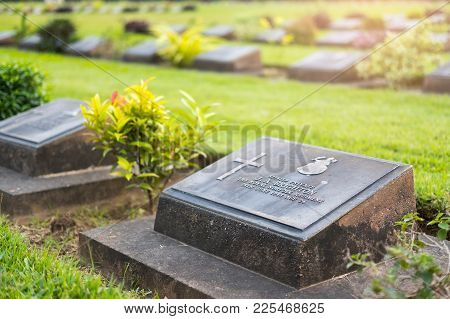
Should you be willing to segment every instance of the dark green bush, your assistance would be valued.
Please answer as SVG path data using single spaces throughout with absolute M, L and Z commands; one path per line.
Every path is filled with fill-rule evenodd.
M 75 31 L 76 31 L 75 27 L 71 21 L 66 19 L 56 19 L 50 22 L 39 31 L 39 36 L 40 34 L 42 40 L 40 45 L 40 49 L 46 51 L 57 52 L 61 52 L 64 48 L 64 44 L 70 43 L 74 39 Z
M 0 121 L 19 113 L 40 105 L 47 100 L 47 98 L 44 87 L 44 76 L 36 69 L 26 64 L 16 63 L 2 63 L 0 66 Z

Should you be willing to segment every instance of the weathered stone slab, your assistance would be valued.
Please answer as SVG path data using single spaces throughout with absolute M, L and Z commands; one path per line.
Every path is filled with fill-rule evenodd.
M 369 250 L 377 258 L 381 257 L 382 248 L 390 239 L 394 224 L 402 215 L 415 210 L 415 202 L 412 170 L 411 166 L 358 155 L 270 138 L 262 138 L 225 157 L 164 191 L 161 197 L 154 229 L 163 234 L 296 288 L 301 288 L 346 272 L 345 261 L 347 250 L 353 253 Z
M 361 31 L 332 31 L 319 38 L 316 42 L 317 45 L 322 46 L 332 46 L 351 47 L 356 40 L 361 36 Z
M 0 31 L 0 45 L 11 45 L 15 43 L 16 42 L 16 38 L 17 32 L 13 30 L 8 30 L 6 31 Z
M 256 36 L 254 40 L 257 42 L 268 43 L 281 43 L 286 35 L 286 31 L 283 29 L 269 29 L 262 32 Z
M 158 56 L 157 52 L 158 50 L 158 46 L 156 42 L 151 40 L 147 40 L 136 45 L 130 48 L 125 51 L 122 58 L 124 61 L 135 62 L 141 62 L 150 63 L 158 61 Z
M 330 28 L 336 30 L 354 30 L 361 29 L 363 24 L 362 19 L 358 18 L 345 18 L 334 21 L 330 24 Z
M 226 45 L 214 50 L 199 55 L 194 59 L 193 67 L 198 69 L 218 71 L 238 72 L 247 71 L 258 71 L 262 68 L 260 51 L 258 48 L 251 46 L 232 46 Z
M 41 37 L 37 34 L 36 34 L 26 37 L 19 42 L 19 48 L 29 50 L 38 50 L 42 40 L 41 41 Z
M 96 36 L 89 36 L 70 44 L 65 48 L 65 52 L 69 54 L 77 55 L 92 56 L 100 56 L 109 50 L 110 44 L 106 39 Z
M 364 58 L 365 54 L 361 52 L 339 51 L 318 51 L 289 67 L 288 72 L 289 79 L 290 78 L 306 81 L 316 81 L 323 82 L 327 81 L 336 82 L 346 82 L 357 81 L 359 78 L 355 67 L 354 66 L 357 62 Z
M 80 108 L 83 102 L 79 100 L 69 99 L 58 99 L 0 122 L 0 166 L 8 168 L 29 176 L 35 176 L 70 171 L 87 168 L 101 162 L 101 153 L 92 151 L 93 145 L 86 140 L 88 138 Z
M 91 265 L 91 255 L 95 265 L 108 275 L 114 275 L 121 278 L 127 268 L 125 280 L 129 284 L 137 284 L 142 288 L 158 292 L 160 296 L 171 298 L 282 298 L 295 289 L 285 285 L 199 250 L 156 232 L 153 229 L 154 222 L 149 218 L 122 223 L 112 226 L 90 230 L 80 234 L 79 251 L 81 256 L 87 263 Z
M 230 40 L 234 40 L 235 38 L 235 31 L 234 27 L 226 25 L 218 25 L 213 27 L 212 27 L 203 31 L 203 35 L 211 37 L 216 37 L 225 39 Z
M 424 90 L 429 92 L 444 93 L 450 93 L 450 62 L 449 62 L 439 67 L 430 74 L 425 77 L 424 86 Z

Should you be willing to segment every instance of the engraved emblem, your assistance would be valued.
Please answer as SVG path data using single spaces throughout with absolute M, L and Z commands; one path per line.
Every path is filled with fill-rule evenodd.
M 298 172 L 304 175 L 317 175 L 322 173 L 325 172 L 330 164 L 338 161 L 334 158 L 318 157 L 314 159 L 313 158 L 312 163 L 308 163 L 308 164 L 297 168 Z
M 256 163 L 255 161 L 265 156 L 266 154 L 267 153 L 262 153 L 249 160 L 245 160 L 240 158 L 236 158 L 233 162 L 237 162 L 242 164 L 229 171 L 217 178 L 217 180 L 222 180 L 238 171 L 244 167 L 248 166 L 259 167 L 263 166 L 263 164 L 261 163 Z

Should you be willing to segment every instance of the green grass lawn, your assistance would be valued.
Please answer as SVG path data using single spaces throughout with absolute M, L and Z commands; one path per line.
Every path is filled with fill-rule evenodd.
M 124 22 L 137 19 L 147 21 L 153 26 L 183 23 L 190 24 L 197 24 L 204 27 L 219 24 L 229 24 L 235 26 L 239 37 L 248 39 L 263 30 L 259 22 L 260 17 L 270 16 L 279 18 L 284 21 L 294 18 L 312 14 L 321 11 L 326 11 L 332 18 L 338 18 L 350 13 L 361 12 L 371 15 L 382 15 L 388 13 L 407 13 L 411 11 L 424 10 L 428 8 L 435 8 L 439 4 L 432 4 L 420 1 L 388 2 L 367 2 L 355 1 L 319 3 L 315 2 L 306 2 L 300 3 L 279 1 L 275 2 L 222 2 L 204 3 L 198 5 L 198 10 L 193 12 L 164 12 L 160 13 L 152 12 L 141 13 L 105 14 L 96 13 L 86 14 L 81 13 L 28 15 L 29 33 L 33 33 L 38 26 L 43 26 L 48 20 L 56 18 L 65 18 L 70 19 L 76 24 L 78 37 L 95 34 L 107 37 L 111 39 L 118 54 L 128 47 L 148 37 L 144 35 L 126 34 L 122 31 Z M 261 48 L 263 63 L 267 65 L 285 66 L 293 63 L 318 49 L 314 46 L 298 45 L 281 46 L 273 44 L 255 44 Z M 0 30 L 18 28 L 21 18 L 17 15 L 0 14 L 1 21 Z M 443 54 L 444 61 L 450 59 L 450 54 Z M 103 5 L 113 7 L 118 5 L 113 3 Z M 212 47 L 215 43 L 211 43 L 208 47 Z M 21 5 L 22 9 L 28 5 Z
M 261 133 L 291 138 L 287 131 L 289 127 L 295 127 L 298 133 L 306 124 L 309 128 L 305 142 L 311 144 L 407 163 L 414 166 L 415 186 L 418 197 L 419 210 L 424 214 L 448 208 L 449 185 L 448 181 L 449 159 L 450 96 L 426 94 L 414 91 L 397 92 L 389 89 L 359 89 L 346 86 L 329 85 L 274 121 L 284 131 L 280 133 L 274 131 Z M 201 103 L 218 102 L 222 104 L 214 109 L 219 117 L 227 122 L 243 126 L 252 124 L 258 126 L 270 120 L 295 102 L 317 88 L 321 84 L 303 83 L 285 80 L 274 80 L 249 76 L 194 71 L 102 60 L 94 60 L 101 69 L 81 58 L 50 54 L 33 53 L 3 48 L 0 52 L 0 61 L 17 60 L 30 61 L 46 73 L 51 91 L 51 97 L 71 97 L 86 100 L 98 92 L 105 98 L 115 90 L 122 90 L 124 83 L 129 85 L 152 76 L 158 78 L 151 85 L 155 92 L 166 97 L 169 106 L 176 107 L 179 97 L 178 90 L 183 89 L 190 93 Z M 249 140 L 241 131 L 235 131 L 231 142 L 222 135 L 213 145 L 218 151 L 225 152 L 238 147 Z
M 20 233 L 11 229 L 5 218 L 0 216 L 0 299 L 21 298 L 81 298 L 85 299 L 92 298 L 135 298 L 139 295 L 132 292 L 123 291 L 121 287 L 104 282 L 100 276 L 87 271 L 80 270 L 78 263 L 74 258 L 59 257 L 54 251 L 45 248 L 41 249 L 32 246 Z

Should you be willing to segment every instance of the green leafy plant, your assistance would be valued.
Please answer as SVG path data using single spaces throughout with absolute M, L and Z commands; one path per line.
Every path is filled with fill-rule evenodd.
M 55 19 L 50 22 L 41 29 L 38 33 L 41 38 L 40 49 L 46 51 L 56 52 L 60 52 L 64 49 L 64 45 L 73 41 L 74 39 L 76 29 L 72 22 L 66 19 Z
M 447 239 L 450 229 L 450 215 L 446 214 L 442 213 L 438 213 L 434 219 L 428 223 L 426 224 L 429 226 L 437 225 L 438 230 L 437 233 L 437 237 L 442 240 Z
M 436 260 L 423 249 L 427 246 L 431 246 L 435 249 L 438 249 L 447 254 L 450 261 L 450 254 L 446 243 L 438 241 L 446 238 L 449 227 L 449 215 L 439 214 L 434 221 L 428 224 L 437 223 L 440 225 L 440 234 L 436 240 L 429 236 L 423 235 L 427 240 L 421 240 L 417 231 L 417 223 L 424 220 L 415 213 L 411 213 L 404 216 L 402 220 L 396 223 L 400 228 L 398 234 L 398 243 L 394 246 L 387 247 L 385 258 L 390 264 L 386 267 L 381 267 L 370 260 L 370 255 L 362 253 L 351 255 L 349 258 L 348 268 L 355 266 L 361 267 L 360 270 L 365 269 L 368 273 L 372 273 L 374 277 L 371 284 L 371 290 L 376 296 L 386 298 L 448 298 L 450 297 L 448 288 L 450 284 L 449 264 L 446 269 L 442 269 Z
M 292 35 L 293 39 L 293 42 L 306 45 L 314 44 L 316 37 L 317 33 L 317 29 L 314 20 L 310 17 L 304 17 L 306 18 L 295 20 L 288 24 L 285 28 L 287 33 Z
M 283 19 L 280 17 L 264 16 L 259 19 L 259 24 L 265 29 L 271 29 L 276 28 L 281 26 L 283 22 Z
M 17 62 L 0 63 L 0 120 L 2 120 L 32 108 L 38 106 L 47 101 L 47 97 L 44 82 L 44 75 L 31 65 Z
M 181 92 L 182 96 L 181 101 L 182 107 L 175 113 L 170 112 L 165 106 L 162 97 L 155 96 L 148 88 L 148 81 L 143 81 L 139 84 L 125 89 L 124 96 L 119 96 L 116 91 L 111 98 L 102 102 L 98 95 L 92 98 L 88 107 L 82 107 L 83 114 L 86 119 L 86 126 L 95 132 L 98 148 L 103 150 L 104 154 L 112 154 L 116 160 L 117 166 L 114 173 L 126 179 L 147 192 L 149 203 L 149 211 L 152 212 L 160 193 L 176 170 L 195 166 L 194 160 L 201 156 L 206 157 L 206 139 L 213 129 L 215 124 L 210 120 L 214 114 L 210 112 L 210 106 L 201 106 L 190 96 L 186 92 Z
M 370 78 L 375 77 L 384 78 L 389 86 L 395 88 L 399 88 L 420 83 L 428 70 L 438 65 L 440 61 L 438 54 L 443 48 L 432 41 L 430 24 L 424 23 L 394 40 L 392 35 L 388 36 L 385 41 L 377 51 L 364 61 L 357 66 L 358 73 L 365 78 Z
M 175 66 L 180 67 L 185 67 L 191 65 L 195 57 L 203 51 L 203 47 L 206 41 L 204 37 L 201 34 L 200 29 L 196 27 L 192 27 L 180 34 L 177 33 L 167 28 L 156 28 L 154 31 L 158 38 L 158 42 L 162 45 L 159 54 L 166 60 Z

